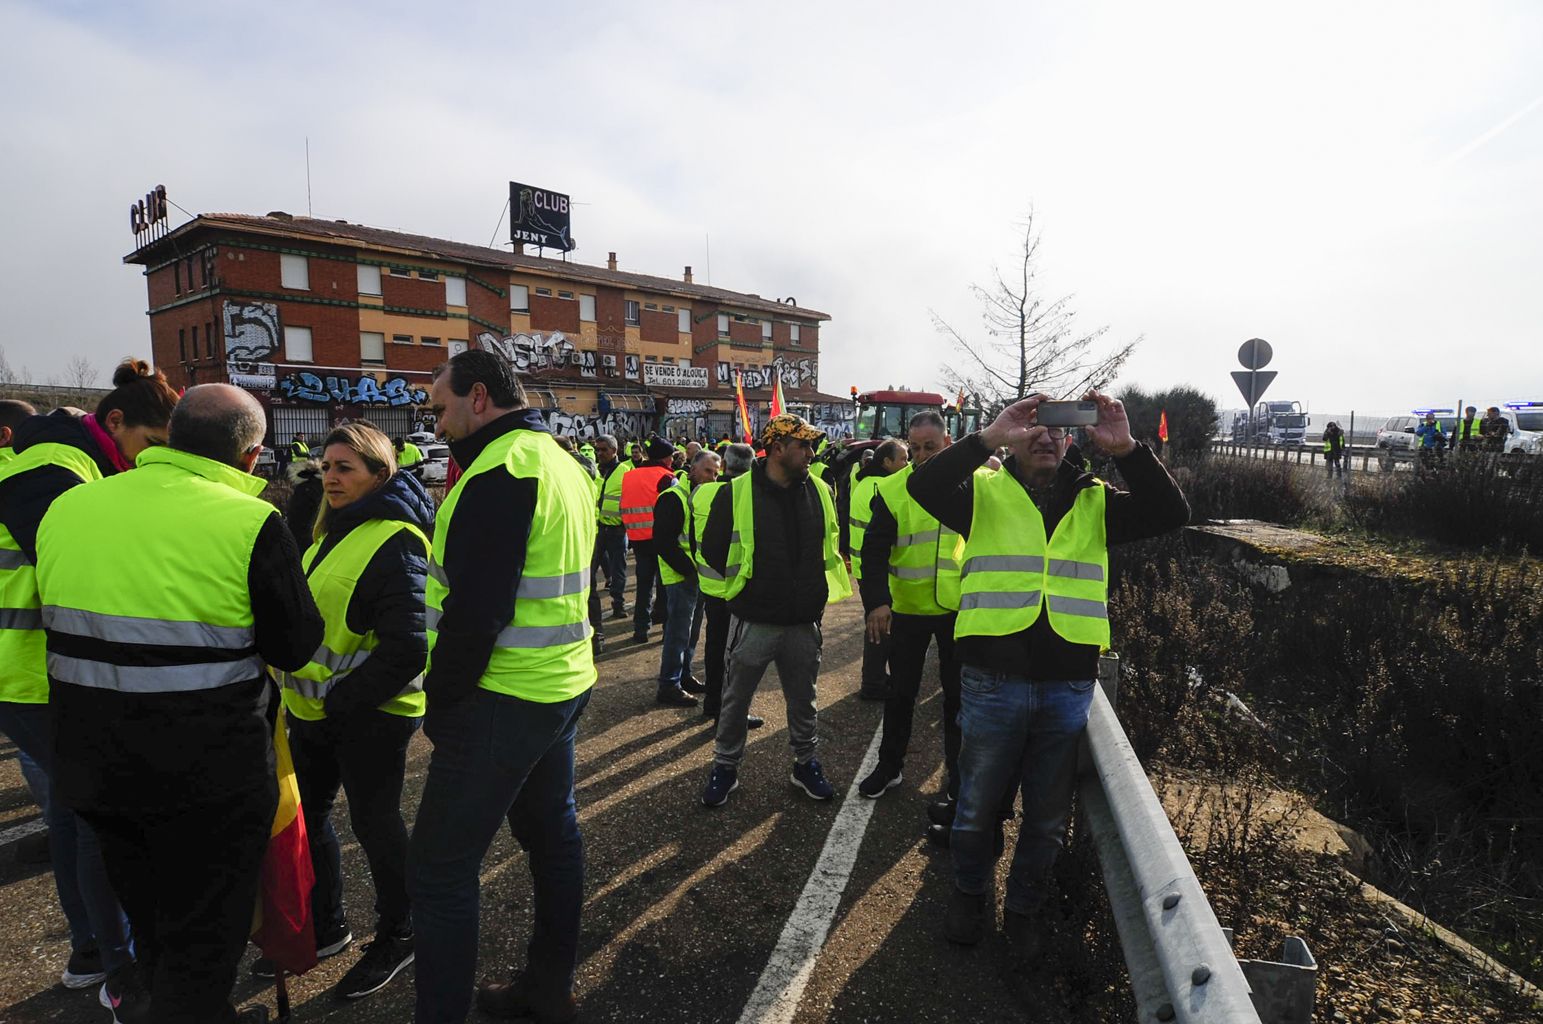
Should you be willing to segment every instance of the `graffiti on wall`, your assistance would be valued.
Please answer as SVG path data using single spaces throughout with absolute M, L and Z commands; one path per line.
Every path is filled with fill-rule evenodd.
M 645 437 L 649 429 L 645 421 L 643 412 L 613 411 L 604 415 L 572 413 L 556 410 L 545 413 L 548 425 L 553 434 L 592 439 L 604 434 L 609 434 L 619 439 Z
M 256 363 L 266 360 L 278 350 L 281 338 L 281 332 L 278 308 L 275 303 L 243 302 L 226 301 L 223 306 L 223 323 L 227 358 L 233 362 Z
M 813 425 L 818 429 L 826 433 L 827 437 L 833 441 L 853 436 L 855 424 L 855 409 L 850 403 L 819 403 L 810 407 L 810 418 Z
M 707 400 L 694 398 L 668 398 L 667 403 L 667 415 L 689 415 L 702 414 L 707 411 Z
M 771 363 L 764 366 L 747 366 L 743 371 L 744 386 L 748 390 L 770 389 L 779 375 L 785 388 L 816 388 L 818 384 L 818 359 L 811 357 L 804 357 L 795 361 L 778 355 Z M 728 387 L 733 387 L 733 370 L 729 362 L 719 361 L 716 375 L 718 383 Z
M 308 371 L 290 374 L 278 381 L 278 392 L 283 398 L 300 402 L 350 404 L 395 407 L 425 404 L 429 399 L 425 389 L 412 386 L 403 377 L 394 377 L 382 382 L 370 376 L 351 377 L 335 375 L 322 376 Z
M 502 356 L 520 372 L 529 372 L 550 369 L 561 369 L 580 362 L 575 356 L 576 346 L 561 331 L 548 334 L 520 334 L 502 337 L 489 332 L 483 332 L 477 336 L 478 347 Z M 590 371 L 589 376 L 593 376 L 593 353 L 590 357 Z
M 631 380 L 638 380 L 640 376 L 640 364 L 639 357 L 635 355 L 626 355 L 624 368 L 625 374 L 625 378 Z

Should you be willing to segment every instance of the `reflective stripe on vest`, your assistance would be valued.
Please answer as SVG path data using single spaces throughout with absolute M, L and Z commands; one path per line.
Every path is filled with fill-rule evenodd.
M 256 653 L 249 583 L 250 557 L 259 531 L 275 511 L 258 497 L 266 482 L 218 462 L 166 447 L 154 447 L 139 455 L 138 469 L 76 488 L 57 498 L 39 529 L 37 577 L 47 635 L 49 675 L 58 682 L 134 693 L 185 692 L 210 689 L 260 678 L 264 667 Z M 82 656 L 78 638 L 91 639 L 102 649 L 100 658 Z M 134 654 L 150 648 L 162 664 L 140 665 Z
M 555 703 L 577 697 L 594 685 L 596 675 L 589 639 L 592 630 L 587 620 L 590 572 L 597 531 L 591 477 L 545 432 L 516 429 L 492 440 L 465 472 L 463 479 L 487 472 L 506 472 L 517 478 L 536 480 L 536 500 L 512 618 L 496 636 L 491 657 L 478 685 L 484 689 L 539 703 Z M 442 569 L 446 543 L 464 487 L 451 490 L 436 519 L 425 614 L 431 665 L 447 600 L 453 605 L 454 583 Z
M 910 615 L 943 615 L 958 609 L 960 592 L 958 557 L 962 542 L 960 535 L 944 527 L 910 496 L 907 487 L 914 465 L 908 465 L 903 469 L 882 479 L 877 489 L 878 498 L 897 523 L 897 537 L 890 550 L 888 570 L 891 607 L 895 612 Z
M 861 551 L 867 528 L 870 521 L 872 500 L 885 477 L 877 474 L 859 478 L 853 483 L 849 497 L 848 534 L 852 577 L 858 580 L 862 579 Z
M 725 481 L 714 481 L 696 488 L 692 496 L 692 523 L 697 541 L 694 559 L 697 570 L 699 587 L 702 593 L 708 596 L 722 598 L 725 590 L 724 576 L 707 564 L 703 557 L 701 541 L 705 533 L 715 495 L 725 485 Z
M 27 704 L 46 704 L 49 696 L 46 660 L 46 643 L 34 567 L 6 528 L 0 524 L 0 667 L 0 701 Z M 66 469 L 84 482 L 102 478 L 100 468 L 87 452 L 70 444 L 46 443 L 32 446 L 0 465 L 0 481 L 40 468 L 54 466 Z
M 1011 635 L 1029 628 L 1045 613 L 1056 633 L 1070 642 L 1107 647 L 1110 635 L 1108 617 L 1108 559 L 1105 526 L 1106 489 L 1101 482 L 1081 490 L 1051 537 L 1046 538 L 1043 518 L 1018 481 L 1009 472 L 975 476 L 971 533 L 965 544 L 961 564 L 962 596 L 955 637 Z
M 734 523 L 725 569 L 724 598 L 730 601 L 740 593 L 753 575 L 755 538 L 752 472 L 747 472 L 730 482 Z M 825 528 L 823 550 L 828 603 L 835 603 L 852 595 L 851 581 L 838 549 L 838 522 L 829 488 L 823 481 L 811 477 L 809 481 L 818 494 L 822 509 Z
M 661 466 L 647 465 L 626 471 L 622 484 L 620 513 L 622 520 L 626 526 L 628 539 L 632 541 L 644 541 L 652 539 L 654 508 L 660 493 L 659 488 L 660 480 L 672 476 L 671 471 Z
M 682 531 L 676 538 L 659 538 L 666 543 L 674 541 L 690 561 L 693 556 L 693 546 L 691 536 L 693 521 L 692 511 L 690 503 L 691 493 L 688 485 L 677 483 L 659 494 L 659 502 L 676 501 L 682 505 Z M 667 586 L 682 582 L 684 577 L 670 566 L 662 556 L 656 556 L 658 560 L 658 568 L 663 584 Z
M 401 532 L 411 532 L 427 554 L 429 540 L 414 526 L 400 521 L 374 519 L 357 525 L 318 561 L 323 541 L 316 541 L 302 558 L 309 588 L 325 623 L 323 639 L 306 666 L 294 672 L 274 672 L 287 710 L 297 718 L 309 721 L 325 719 L 324 700 L 333 687 L 345 683 L 348 675 L 366 661 L 379 644 L 374 630 L 364 634 L 354 633 L 348 626 L 347 615 L 357 583 L 383 544 Z M 421 716 L 425 709 L 421 673 L 407 682 L 399 693 L 378 706 L 381 711 L 405 717 Z

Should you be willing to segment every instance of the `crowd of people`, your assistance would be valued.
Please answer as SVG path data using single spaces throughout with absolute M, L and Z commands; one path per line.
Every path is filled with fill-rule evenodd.
M 663 627 L 655 700 L 715 722 L 714 758 L 698 800 L 722 808 L 739 785 L 755 692 L 773 664 L 785 698 L 791 787 L 815 801 L 838 795 L 819 758 L 818 682 L 827 605 L 859 593 L 864 611 L 861 696 L 884 702 L 878 767 L 855 784 L 861 798 L 878 799 L 902 783 L 928 651 L 937 645 L 946 785 L 928 811 L 930 841 L 950 851 L 954 886 L 941 930 L 955 944 L 978 944 L 993 918 L 993 867 L 1020 798 L 1023 817 L 1003 905 L 1002 930 L 1018 955 L 1033 956 L 1043 939 L 1041 913 L 1069 814 L 1078 738 L 1087 719 L 1100 651 L 1109 646 L 1109 547 L 1178 528 L 1189 518 L 1185 498 L 1151 450 L 1133 439 L 1120 402 L 1091 391 L 1100 420 L 1082 439 L 1112 461 L 1128 490 L 1094 477 L 1064 429 L 1037 425 L 1038 395 L 1010 405 L 987 428 L 955 441 L 938 413 L 918 413 L 904 438 L 840 448 L 797 415 L 773 416 L 755 443 L 554 438 L 502 357 L 479 350 L 459 353 L 433 375 L 429 406 L 460 472 L 436 507 L 403 445 L 363 421 L 290 442 L 289 455 L 312 465 L 282 516 L 253 475 L 266 428 L 262 408 L 242 389 L 209 383 L 179 394 L 144 363 L 125 362 L 95 413 L 0 405 L 0 730 L 14 742 L 50 828 L 54 875 L 72 946 L 64 986 L 93 989 L 113 1022 L 266 1021 L 266 1008 L 231 1005 L 276 807 L 274 721 L 287 735 L 314 867 L 311 913 L 316 958 L 337 957 L 353 946 L 332 807 L 343 792 L 375 897 L 373 933 L 333 991 L 342 999 L 367 998 L 413 965 L 417 1022 L 462 1022 L 474 1004 L 495 1017 L 571 1022 L 584 890 L 583 844 L 575 799 L 575 740 L 594 687 L 607 623 L 629 624 L 635 645 Z M 533 925 L 523 972 L 477 984 L 480 866 L 505 823 L 531 861 Z M 421 800 L 410 823 L 401 804 L 409 745 L 420 726 L 432 747 Z M 282 969 L 264 956 L 251 969 L 262 977 Z

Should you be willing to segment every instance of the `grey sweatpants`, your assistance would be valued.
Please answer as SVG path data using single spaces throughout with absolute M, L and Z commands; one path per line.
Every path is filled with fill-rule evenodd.
M 726 670 L 716 736 L 715 763 L 735 770 L 743 759 L 747 732 L 746 718 L 755 692 L 769 664 L 775 662 L 785 698 L 790 743 L 796 763 L 805 763 L 813 757 L 817 744 L 816 682 L 821 658 L 822 639 L 819 624 L 777 625 L 754 623 L 731 616 L 726 655 Z

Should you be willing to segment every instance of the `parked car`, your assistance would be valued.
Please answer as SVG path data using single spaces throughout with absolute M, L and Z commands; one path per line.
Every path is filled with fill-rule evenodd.
M 442 443 L 423 443 L 416 440 L 412 443 L 418 444 L 424 455 L 424 460 L 421 464 L 421 481 L 428 485 L 443 485 L 446 480 L 450 455 L 448 446 Z
M 1376 433 L 1376 447 L 1390 451 L 1415 450 L 1420 445 L 1414 430 L 1423 420 L 1427 410 L 1415 410 L 1412 415 L 1390 417 Z M 1458 417 L 1449 409 L 1434 410 L 1444 435 L 1450 439 L 1457 426 Z
M 1416 446 L 1417 440 L 1413 432 L 1420 418 L 1412 415 L 1390 417 L 1376 433 L 1376 445 L 1379 449 L 1391 451 L 1404 450 L 1411 450 Z

